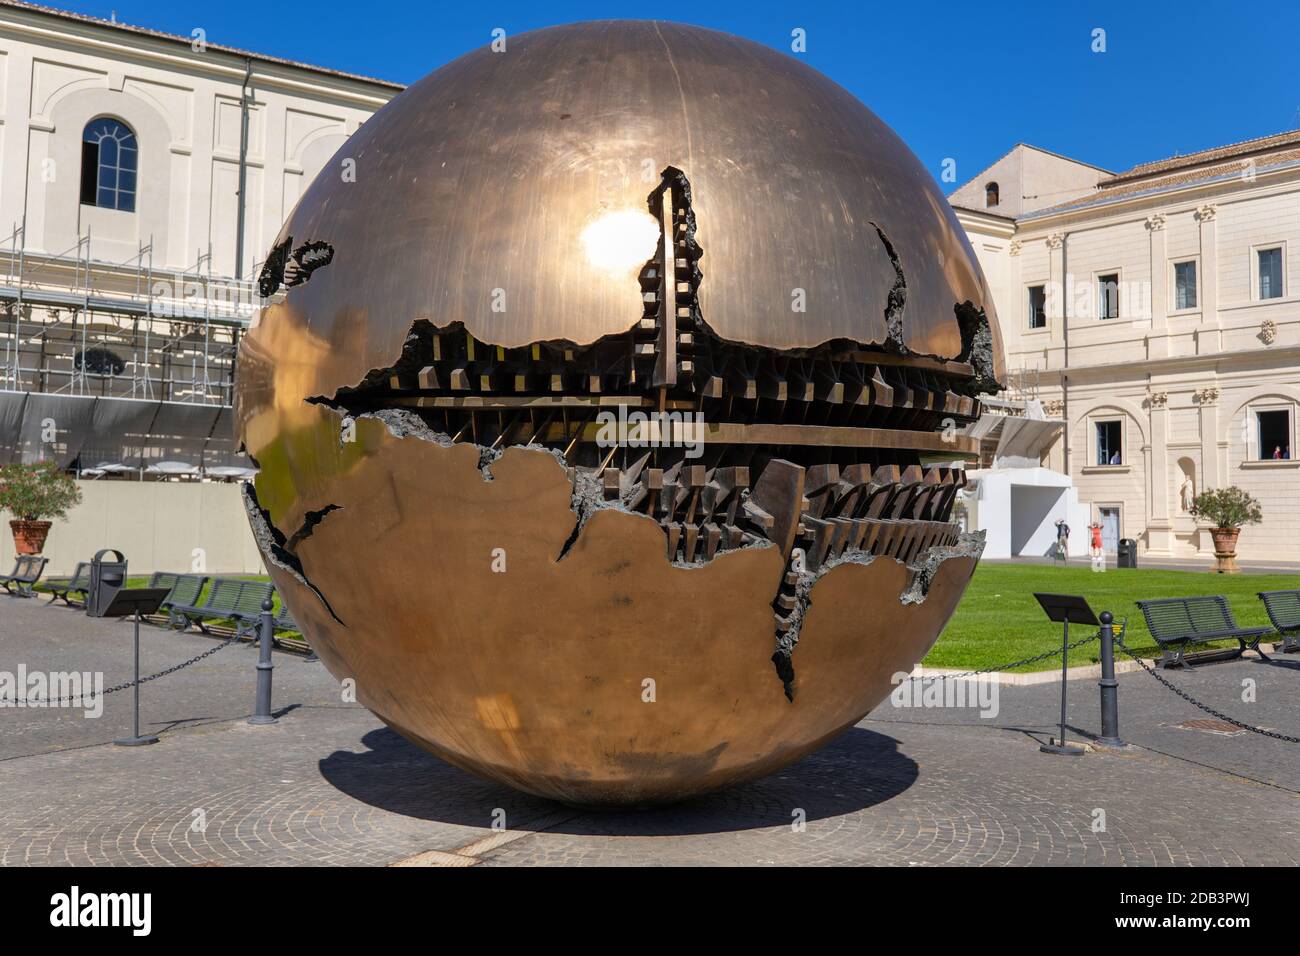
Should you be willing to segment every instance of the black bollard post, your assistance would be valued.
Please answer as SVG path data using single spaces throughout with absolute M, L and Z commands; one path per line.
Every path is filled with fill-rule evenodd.
M 261 725 L 278 723 L 278 719 L 272 715 L 271 709 L 272 691 L 272 674 L 274 667 L 272 660 L 272 650 L 274 634 L 273 605 L 272 597 L 268 596 L 263 600 L 259 628 L 259 659 L 257 665 L 257 676 L 255 712 L 248 720 L 248 724 Z
M 1108 610 L 1099 614 L 1101 649 L 1101 677 L 1099 681 L 1101 713 L 1101 735 L 1097 741 L 1105 746 L 1118 747 L 1128 746 L 1119 736 L 1118 717 L 1118 683 L 1115 677 L 1114 662 L 1114 639 L 1113 616 Z

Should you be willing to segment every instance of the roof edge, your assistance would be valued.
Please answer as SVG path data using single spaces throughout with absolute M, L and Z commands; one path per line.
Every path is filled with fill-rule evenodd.
M 6 8 L 58 20 L 77 22 L 101 29 L 180 44 L 190 49 L 193 38 L 137 26 L 18 0 L 0 0 L 0 9 Z M 206 46 L 210 50 L 244 59 L 291 68 L 400 92 L 406 88 L 404 84 L 279 57 L 208 42 Z

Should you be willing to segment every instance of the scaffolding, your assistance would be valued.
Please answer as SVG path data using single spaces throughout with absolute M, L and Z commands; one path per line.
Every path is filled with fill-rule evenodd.
M 260 300 L 255 281 L 213 275 L 211 248 L 196 251 L 192 264 L 178 270 L 155 269 L 153 239 L 138 243 L 137 254 L 122 262 L 95 259 L 92 234 L 79 235 L 74 246 L 55 254 L 27 249 L 25 224 L 17 224 L 0 246 L 3 275 L 0 296 L 0 462 L 56 459 L 69 469 L 98 475 L 140 473 L 167 464 L 172 475 L 246 470 L 247 461 L 226 448 L 233 401 L 235 360 L 239 343 Z M 110 423 L 130 420 L 135 430 L 114 436 Z M 180 431 L 164 423 L 186 420 Z

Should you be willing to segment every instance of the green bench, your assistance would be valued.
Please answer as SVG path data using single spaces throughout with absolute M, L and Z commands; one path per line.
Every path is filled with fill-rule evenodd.
M 151 575 L 148 587 L 157 589 L 168 588 L 170 592 L 160 605 L 160 610 L 166 612 L 169 626 L 180 622 L 171 614 L 172 605 L 192 606 L 196 605 L 209 576 L 198 574 L 184 574 L 165 572 L 156 572 Z
M 74 569 L 74 574 L 69 578 L 52 579 L 47 581 L 45 586 L 52 594 L 49 604 L 53 604 L 61 598 L 69 607 L 73 606 L 70 597 L 75 593 L 80 593 L 83 607 L 90 585 L 90 562 L 79 562 Z
M 1300 651 L 1300 589 L 1258 592 L 1258 596 L 1263 600 L 1268 615 L 1275 628 L 1283 638 L 1282 651 L 1286 653 Z
M 1147 600 L 1135 602 L 1145 617 L 1149 632 L 1162 650 L 1161 666 L 1191 666 L 1185 655 L 1190 645 L 1235 639 L 1240 646 L 1226 656 L 1233 658 L 1241 657 L 1246 649 L 1254 650 L 1263 660 L 1269 660 L 1259 647 L 1259 641 L 1272 628 L 1242 628 L 1237 625 L 1227 601 L 1224 596 L 1198 596 L 1194 597 Z M 1208 659 L 1208 654 L 1198 659 Z
M 301 632 L 301 629 L 292 616 L 287 605 L 282 602 L 280 610 L 274 620 L 274 629 L 278 631 L 288 631 Z
M 33 587 L 39 580 L 48 562 L 47 558 L 31 555 L 24 555 L 17 557 L 13 572 L 8 575 L 0 575 L 0 583 L 10 595 L 29 598 L 33 595 Z
M 200 602 L 196 600 L 174 603 L 168 607 L 171 621 L 186 628 L 194 624 L 204 633 L 210 633 L 205 621 L 230 620 L 235 623 L 236 637 L 255 636 L 260 618 L 262 602 L 273 594 L 273 585 L 258 581 L 216 577 L 211 579 L 207 596 Z

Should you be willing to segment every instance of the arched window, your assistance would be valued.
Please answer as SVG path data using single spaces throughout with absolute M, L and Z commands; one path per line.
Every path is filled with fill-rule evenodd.
M 131 212 L 135 211 L 138 154 L 136 136 L 130 128 L 116 119 L 102 117 L 87 123 L 83 135 L 81 191 L 81 204 Z
M 986 207 L 995 207 L 999 205 L 999 187 L 997 182 L 990 182 L 985 185 L 986 197 Z

